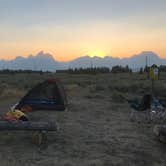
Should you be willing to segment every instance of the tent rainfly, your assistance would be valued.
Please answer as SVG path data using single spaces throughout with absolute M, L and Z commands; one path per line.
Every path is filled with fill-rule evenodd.
M 40 83 L 30 90 L 20 101 L 16 107 L 16 109 L 20 109 L 26 106 L 30 106 L 33 110 L 58 110 L 62 111 L 66 109 L 67 103 L 67 99 L 64 88 L 60 80 L 58 79 L 49 79 L 45 81 L 41 83 Z

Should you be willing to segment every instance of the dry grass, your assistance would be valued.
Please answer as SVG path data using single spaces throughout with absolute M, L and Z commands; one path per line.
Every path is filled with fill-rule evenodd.
M 147 79 L 147 75 L 141 75 L 136 73 L 134 74 L 108 74 L 88 75 L 84 74 L 80 75 L 62 74 L 57 74 L 51 73 L 53 74 L 42 74 L 44 75 L 36 74 L 17 74 L 10 76 L 12 75 L 1 74 L 0 81 L 0 96 L 2 97 L 9 96 L 13 97 L 17 95 L 19 96 L 23 94 L 30 89 L 39 82 L 40 82 L 48 78 L 57 77 L 61 78 L 65 86 L 66 90 L 72 93 L 74 90 L 74 93 L 78 91 L 80 90 L 78 89 L 84 89 L 85 91 L 89 91 L 89 95 L 93 94 L 94 93 L 103 93 L 103 91 L 110 94 L 110 96 L 115 95 L 119 95 L 119 94 L 123 96 L 130 94 L 134 94 L 141 95 L 145 93 L 150 93 L 151 91 L 151 81 Z M 166 97 L 166 73 L 161 73 L 160 78 L 160 80 L 156 81 L 155 84 L 155 92 L 157 96 L 159 96 Z
M 113 102 L 115 102 L 122 103 L 126 101 L 125 94 L 121 93 L 117 91 L 114 91 L 112 94 L 111 98 Z
M 4 166 L 10 165 L 17 166 L 27 165 L 36 166 L 54 165 L 63 166 L 105 166 L 109 165 L 124 166 L 154 166 L 158 165 L 165 166 L 166 160 L 166 151 L 165 146 L 156 141 L 153 136 L 153 124 L 139 124 L 130 122 L 129 117 L 130 113 L 130 109 L 125 99 L 140 96 L 150 91 L 150 81 L 146 79 L 146 75 L 132 74 L 109 74 L 87 75 L 52 74 L 46 75 L 28 74 L 26 75 L 16 74 L 11 77 L 10 75 L 1 75 L 0 79 L 1 85 L 0 91 L 5 100 L 1 100 L 0 111 L 2 115 L 10 106 L 12 104 L 16 102 L 15 96 L 18 96 L 27 91 L 37 83 L 49 77 L 57 77 L 61 78 L 65 86 L 70 104 L 67 112 L 54 112 L 43 111 L 30 113 L 29 115 L 32 120 L 56 120 L 60 126 L 60 130 L 56 133 L 48 133 L 48 143 L 46 149 L 40 149 L 32 144 L 30 140 L 32 132 L 1 132 L 0 137 L 0 147 L 1 151 L 0 155 L 1 165 Z M 166 74 L 162 73 L 161 80 L 155 82 L 156 92 L 160 96 L 164 96 L 166 91 Z M 14 98 L 9 100 L 7 96 L 13 97 Z

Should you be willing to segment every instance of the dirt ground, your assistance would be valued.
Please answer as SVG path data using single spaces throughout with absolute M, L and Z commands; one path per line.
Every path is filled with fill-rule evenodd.
M 58 132 L 48 133 L 48 140 L 46 145 L 42 147 L 38 147 L 31 142 L 32 132 L 21 131 L 11 131 L 13 132 L 4 131 L 0 133 L 0 165 L 5 166 L 50 166 L 54 165 L 59 166 L 160 166 L 166 166 L 166 144 L 162 144 L 157 141 L 156 140 L 153 134 L 153 128 L 154 124 L 148 123 L 139 124 L 130 121 L 129 116 L 131 110 L 127 102 L 115 102 L 106 92 L 102 91 L 93 94 L 89 94 L 86 88 L 73 85 L 71 85 L 68 92 L 69 107 L 67 111 L 63 112 L 49 111 L 38 111 L 30 113 L 29 116 L 31 120 L 56 120 L 60 128 Z M 1 115 L 9 109 L 11 105 L 15 103 L 18 99 L 14 98 L 10 99 L 1 100 L 1 105 L 0 109 Z

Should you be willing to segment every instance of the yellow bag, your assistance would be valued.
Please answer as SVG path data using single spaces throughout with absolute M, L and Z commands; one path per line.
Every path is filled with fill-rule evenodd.
M 10 111 L 6 113 L 5 118 L 5 119 L 10 121 L 11 119 L 11 121 L 15 120 L 16 121 L 20 120 L 24 121 L 28 121 L 28 119 L 27 115 L 19 110 L 13 110 L 15 111 Z

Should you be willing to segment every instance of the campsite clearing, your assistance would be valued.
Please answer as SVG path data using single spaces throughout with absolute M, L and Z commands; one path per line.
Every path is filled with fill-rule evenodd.
M 140 124 L 131 122 L 129 117 L 131 109 L 125 98 L 131 98 L 137 96 L 141 96 L 149 90 L 150 90 L 150 85 L 148 80 L 146 80 L 146 75 L 132 74 L 109 74 L 89 75 L 47 74 L 41 75 L 29 74 L 27 78 L 26 74 L 25 75 L 17 74 L 12 76 L 8 75 L 1 75 L 0 80 L 4 87 L 8 87 L 8 93 L 3 89 L 1 88 L 2 93 L 0 105 L 1 116 L 5 112 L 25 94 L 27 90 L 39 82 L 51 77 L 60 77 L 64 83 L 68 97 L 69 105 L 68 111 L 64 112 L 50 111 L 38 111 L 28 113 L 32 121 L 52 120 L 56 120 L 60 126 L 60 130 L 57 132 L 49 133 L 47 146 L 41 149 L 31 143 L 29 139 L 32 133 L 23 131 L 4 131 L 0 132 L 0 155 L 1 165 L 28 166 L 45 166 L 49 165 L 68 166 L 108 166 L 112 165 L 135 166 L 139 166 L 158 165 L 165 166 L 166 160 L 166 145 L 161 143 L 156 140 L 153 134 L 153 130 L 154 124 L 149 123 L 144 123 Z M 160 81 L 156 83 L 156 94 L 164 98 L 166 90 L 166 75 L 162 73 Z M 11 93 L 16 91 L 17 89 L 18 93 Z M 22 80 L 21 84 L 19 80 Z

